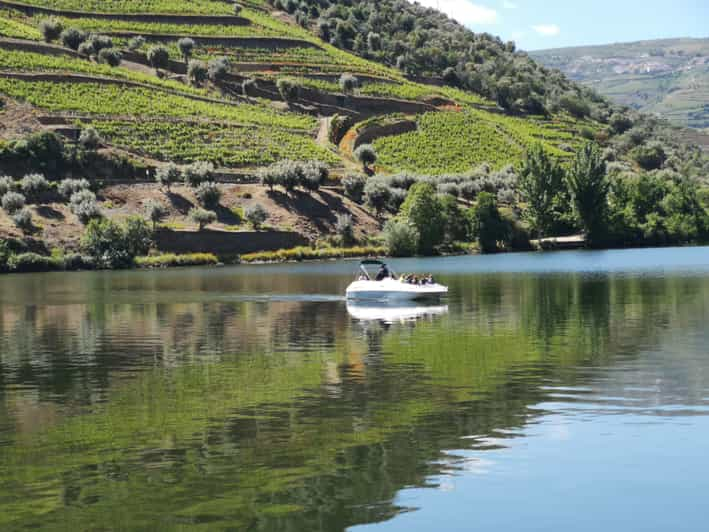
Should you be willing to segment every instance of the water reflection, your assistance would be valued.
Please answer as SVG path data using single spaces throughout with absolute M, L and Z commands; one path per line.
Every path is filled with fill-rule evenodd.
M 370 301 L 366 302 L 347 301 L 346 307 L 348 313 L 353 319 L 366 322 L 372 321 L 381 322 L 385 324 L 401 323 L 410 322 L 425 318 L 432 318 L 437 316 L 441 316 L 448 313 L 448 305 L 428 305 L 416 302 L 402 302 L 394 303 Z
M 323 269 L 317 278 L 282 268 L 271 285 L 260 270 L 196 270 L 28 277 L 0 281 L 0 530 L 29 527 L 75 530 L 122 527 L 161 530 L 198 526 L 258 530 L 342 530 L 355 524 L 377 523 L 419 509 L 387 524 L 415 530 L 454 514 L 467 516 L 466 529 L 485 523 L 495 505 L 477 506 L 472 515 L 461 501 L 517 479 L 526 455 L 544 472 L 556 471 L 559 460 L 567 465 L 565 476 L 594 479 L 594 489 L 601 492 L 629 477 L 628 469 L 604 470 L 602 478 L 566 459 L 561 442 L 573 439 L 573 420 L 582 420 L 596 436 L 587 440 L 603 448 L 599 435 L 613 429 L 617 435 L 641 418 L 654 424 L 703 419 L 708 409 L 709 277 L 698 275 L 637 276 L 609 274 L 519 275 L 470 274 L 462 270 L 438 272 L 434 261 L 421 265 L 452 288 L 447 305 L 436 307 L 373 307 L 347 304 L 337 298 L 351 278 L 349 271 Z M 654 454 L 636 462 L 637 468 L 657 468 L 664 458 L 686 472 L 687 486 L 697 485 L 702 464 L 683 462 L 658 440 L 682 433 L 675 424 L 655 433 L 638 432 L 635 451 L 652 444 Z M 458 475 L 474 477 L 460 497 L 433 495 L 456 485 Z M 566 492 L 565 500 L 581 504 L 589 491 Z M 576 456 L 600 451 L 579 446 Z M 539 440 L 532 457 L 522 450 Z M 515 510 L 525 511 L 521 493 Z M 252 298 L 261 292 L 281 296 Z M 625 422 L 609 423 L 609 415 Z

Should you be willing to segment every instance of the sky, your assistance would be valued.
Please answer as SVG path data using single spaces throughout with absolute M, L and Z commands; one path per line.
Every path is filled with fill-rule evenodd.
M 514 40 L 521 49 L 530 50 L 594 44 L 602 44 L 674 37 L 709 37 L 709 0 L 415 0 L 420 4 L 439 9 L 476 32 L 486 32 L 499 36 L 504 40 Z

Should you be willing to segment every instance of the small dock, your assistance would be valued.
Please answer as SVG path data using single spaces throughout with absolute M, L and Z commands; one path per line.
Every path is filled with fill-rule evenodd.
M 536 249 L 547 250 L 578 249 L 586 247 L 586 238 L 584 234 L 577 234 L 579 235 L 574 235 L 555 237 L 548 237 L 530 241 L 531 245 Z

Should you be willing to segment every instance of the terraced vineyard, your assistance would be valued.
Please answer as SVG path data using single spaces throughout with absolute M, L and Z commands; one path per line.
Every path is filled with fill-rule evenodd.
M 316 145 L 306 136 L 300 133 L 257 127 L 232 127 L 224 125 L 176 122 L 142 121 L 94 121 L 91 125 L 97 129 L 103 137 L 116 146 L 126 150 L 160 160 L 187 163 L 202 160 L 211 162 L 218 166 L 236 167 L 254 165 L 263 165 L 287 158 L 302 160 L 315 159 L 335 164 L 339 160 L 330 152 Z
M 0 92 L 13 99 L 33 105 L 42 114 L 62 114 L 62 120 L 76 118 L 92 123 L 109 145 L 145 158 L 183 163 L 204 159 L 223 167 L 253 167 L 284 159 L 317 159 L 336 166 L 353 165 L 350 154 L 339 154 L 316 143 L 317 115 L 347 112 L 360 119 L 399 111 L 401 101 L 427 102 L 426 110 L 437 104 L 443 112 L 431 112 L 418 116 L 418 131 L 375 140 L 382 168 L 392 171 L 404 169 L 435 173 L 464 172 L 484 161 L 497 166 L 518 160 L 526 145 L 541 140 L 550 152 L 562 158 L 579 142 L 577 133 L 582 124 L 570 118 L 556 117 L 548 119 L 516 118 L 495 112 L 495 104 L 473 93 L 451 87 L 417 82 L 405 78 L 401 71 L 362 58 L 328 44 L 294 22 L 272 14 L 266 1 L 245 2 L 233 24 L 228 22 L 234 14 L 233 4 L 210 0 L 124 0 L 111 2 L 70 0 L 29 0 L 24 4 L 58 10 L 54 17 L 62 27 L 108 35 L 119 50 L 127 51 L 131 36 L 144 36 L 144 41 L 130 44 L 134 61 L 157 43 L 164 45 L 175 65 L 184 60 L 177 41 L 183 37 L 195 37 L 192 58 L 208 61 L 224 56 L 231 61 L 234 80 L 229 84 L 204 83 L 193 87 L 178 70 L 159 77 L 145 65 L 127 62 L 115 68 L 55 47 L 22 50 L 0 43 Z M 42 40 L 40 25 L 48 13 L 21 6 L 7 8 L 0 9 L 0 36 L 36 42 Z M 304 106 L 283 104 L 275 83 L 286 75 L 298 86 L 310 89 Z M 344 71 L 360 76 L 360 84 L 352 96 L 342 96 L 338 78 Z M 265 90 L 257 94 L 265 99 L 233 97 L 242 92 L 239 79 L 252 78 Z M 143 19 L 141 14 L 156 14 L 155 20 Z M 337 95 L 337 111 L 332 107 L 333 95 Z M 371 97 L 380 102 L 372 108 Z M 45 72 L 53 76 L 32 77 Z

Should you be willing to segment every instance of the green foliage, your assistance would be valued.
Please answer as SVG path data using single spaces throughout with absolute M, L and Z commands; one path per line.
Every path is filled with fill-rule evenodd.
M 191 220 L 198 225 L 200 232 L 208 225 L 212 223 L 216 222 L 217 218 L 215 213 L 211 211 L 200 208 L 194 208 L 189 211 L 188 215 Z
M 256 203 L 247 206 L 244 210 L 244 216 L 247 221 L 252 225 L 254 229 L 258 230 L 268 219 L 268 213 L 264 207 L 260 204 Z
M 216 84 L 223 82 L 229 73 L 230 69 L 230 63 L 228 57 L 219 57 L 208 62 L 207 67 L 207 73 L 210 80 Z
M 50 190 L 50 184 L 42 174 L 26 174 L 20 182 L 20 189 L 29 202 L 39 203 Z
M 419 246 L 420 236 L 418 231 L 414 225 L 407 220 L 398 218 L 393 218 L 386 222 L 383 229 L 383 235 L 388 255 L 395 257 L 407 257 L 415 255 Z
M 219 261 L 217 257 L 210 253 L 174 254 L 165 254 L 142 256 L 136 257 L 134 261 L 135 265 L 141 268 L 162 268 L 171 267 L 194 266 L 203 266 L 216 265 Z
M 169 62 L 169 53 L 166 47 L 161 45 L 157 45 L 150 48 L 148 51 L 146 56 L 149 64 L 157 71 L 159 72 L 160 69 L 167 69 Z
M 385 253 L 386 249 L 382 247 L 372 246 L 358 246 L 347 248 L 340 248 L 328 247 L 322 248 L 300 247 L 275 251 L 259 252 L 247 254 L 240 256 L 240 261 L 244 263 L 263 262 L 276 262 L 329 259 L 332 258 L 347 258 L 373 256 L 378 256 Z
M 419 234 L 417 249 L 420 255 L 430 255 L 434 253 L 436 247 L 442 243 L 445 237 L 445 221 L 441 204 L 436 193 L 435 187 L 430 183 L 419 182 L 415 184 L 410 188 L 405 200 L 400 209 L 400 216 L 412 224 L 417 230 Z
M 89 126 L 83 129 L 80 134 L 79 139 L 79 143 L 87 150 L 96 150 L 100 146 L 101 142 L 101 138 L 97 131 L 94 127 Z
M 499 212 L 495 196 L 487 192 L 482 192 L 478 195 L 477 204 L 473 207 L 471 216 L 472 220 L 472 232 L 477 239 L 480 250 L 484 253 L 494 252 L 498 250 L 500 244 L 508 240 L 509 236 L 509 227 Z
M 96 197 L 94 193 L 87 189 L 82 189 L 72 194 L 70 198 L 70 208 L 72 213 L 76 215 L 81 223 L 85 225 L 91 221 L 102 217 L 102 214 L 96 202 Z
M 470 213 L 463 210 L 455 197 L 448 195 L 444 195 L 438 199 L 441 209 L 441 213 L 444 223 L 444 241 L 449 245 L 458 242 L 466 242 L 471 240 L 472 236 L 472 219 Z
M 85 41 L 87 37 L 86 33 L 76 28 L 67 28 L 61 32 L 60 39 L 63 45 L 74 50 L 77 50 L 80 44 Z
M 299 85 L 293 80 L 289 78 L 279 78 L 276 83 L 277 88 L 282 99 L 286 102 L 290 102 L 298 98 L 299 93 L 300 89 Z
M 150 245 L 150 231 L 145 221 L 139 218 L 129 218 L 124 227 L 109 219 L 94 219 L 89 222 L 81 239 L 81 246 L 83 251 L 93 258 L 97 266 L 103 268 L 125 268 L 131 266 L 135 256 L 146 253 Z
M 519 169 L 519 190 L 526 205 L 524 212 L 525 216 L 531 227 L 540 237 L 553 229 L 559 208 L 563 202 L 564 194 L 564 172 L 560 165 L 549 157 L 540 144 L 536 144 L 529 149 L 525 158 Z
M 203 161 L 197 161 L 184 168 L 183 173 L 184 184 L 193 188 L 196 188 L 204 182 L 213 180 L 214 172 L 214 166 L 212 163 Z
M 597 144 L 589 143 L 579 150 L 567 174 L 567 182 L 574 210 L 579 223 L 585 232 L 589 243 L 602 236 L 605 217 L 607 210 L 607 199 L 609 188 L 609 183 L 606 177 L 606 171 L 605 164 L 601 158 Z
M 357 89 L 359 85 L 359 81 L 357 77 L 349 73 L 343 73 L 339 79 L 339 86 L 342 91 L 346 94 L 351 94 Z
M 354 226 L 352 216 L 348 214 L 337 214 L 336 218 L 335 231 L 339 239 L 341 246 L 346 247 L 353 245 L 356 241 L 354 231 Z
M 155 177 L 156 182 L 169 191 L 172 184 L 178 182 L 182 176 L 182 172 L 176 164 L 171 162 L 163 166 L 156 168 Z
M 321 162 L 312 160 L 308 161 L 304 161 L 282 160 L 260 170 L 259 175 L 262 185 L 267 186 L 272 190 L 276 186 L 280 186 L 290 193 L 298 187 L 313 191 L 318 189 L 328 178 L 329 171 L 327 166 Z
M 41 20 L 38 26 L 43 38 L 45 42 L 51 42 L 56 40 L 60 37 L 63 27 L 60 21 L 54 17 L 52 17 Z
M 190 60 L 188 64 L 187 73 L 188 78 L 192 84 L 198 86 L 203 84 L 208 78 L 208 70 L 207 65 L 203 61 L 195 60 Z
M 666 159 L 666 154 L 661 144 L 656 142 L 637 147 L 630 152 L 630 156 L 637 162 L 639 166 L 645 170 L 653 170 L 661 168 Z
M 30 211 L 27 207 L 23 207 L 11 216 L 14 224 L 24 232 L 29 232 L 33 229 L 32 216 Z
M 113 0 L 109 2 L 102 0 L 24 0 L 25 4 L 66 10 L 123 13 L 154 13 L 177 14 L 233 14 L 233 8 L 228 4 L 214 0 Z
M 375 178 L 369 178 L 364 187 L 364 191 L 365 201 L 367 205 L 375 210 L 379 215 L 387 206 L 392 196 L 392 191 L 382 180 Z
M 192 54 L 195 47 L 195 41 L 191 38 L 187 37 L 183 37 L 178 40 L 177 44 L 181 54 L 187 64 Z
M 342 184 L 344 188 L 345 195 L 357 203 L 361 203 L 364 193 L 366 181 L 366 177 L 361 175 L 356 174 L 354 175 L 347 175 L 342 180 Z
M 205 208 L 213 210 L 217 208 L 222 196 L 222 192 L 216 183 L 212 182 L 202 182 L 197 187 L 195 191 L 195 195 L 200 204 Z
M 9 176 L 0 176 L 0 198 L 2 198 L 6 193 L 11 192 L 17 192 L 19 189 L 19 183 Z
M 117 67 L 121 62 L 122 58 L 122 54 L 118 50 L 111 48 L 104 48 L 99 51 L 98 56 L 98 63 L 106 64 L 112 67 Z
M 374 147 L 370 144 L 363 144 L 356 149 L 353 154 L 356 160 L 361 163 L 365 172 L 368 171 L 370 165 L 374 164 L 377 160 L 377 152 Z
M 51 257 L 41 255 L 31 252 L 27 252 L 9 256 L 7 260 L 7 266 L 9 271 L 21 273 L 44 272 L 58 270 L 62 268 L 62 263 Z
M 19 193 L 15 192 L 6 192 L 2 197 L 1 202 L 3 210 L 9 214 L 13 215 L 24 207 L 26 202 L 25 196 Z
M 157 201 L 153 200 L 148 200 L 144 206 L 146 218 L 151 221 L 153 233 L 156 229 L 158 224 L 167 216 L 168 212 L 167 208 L 161 203 Z

